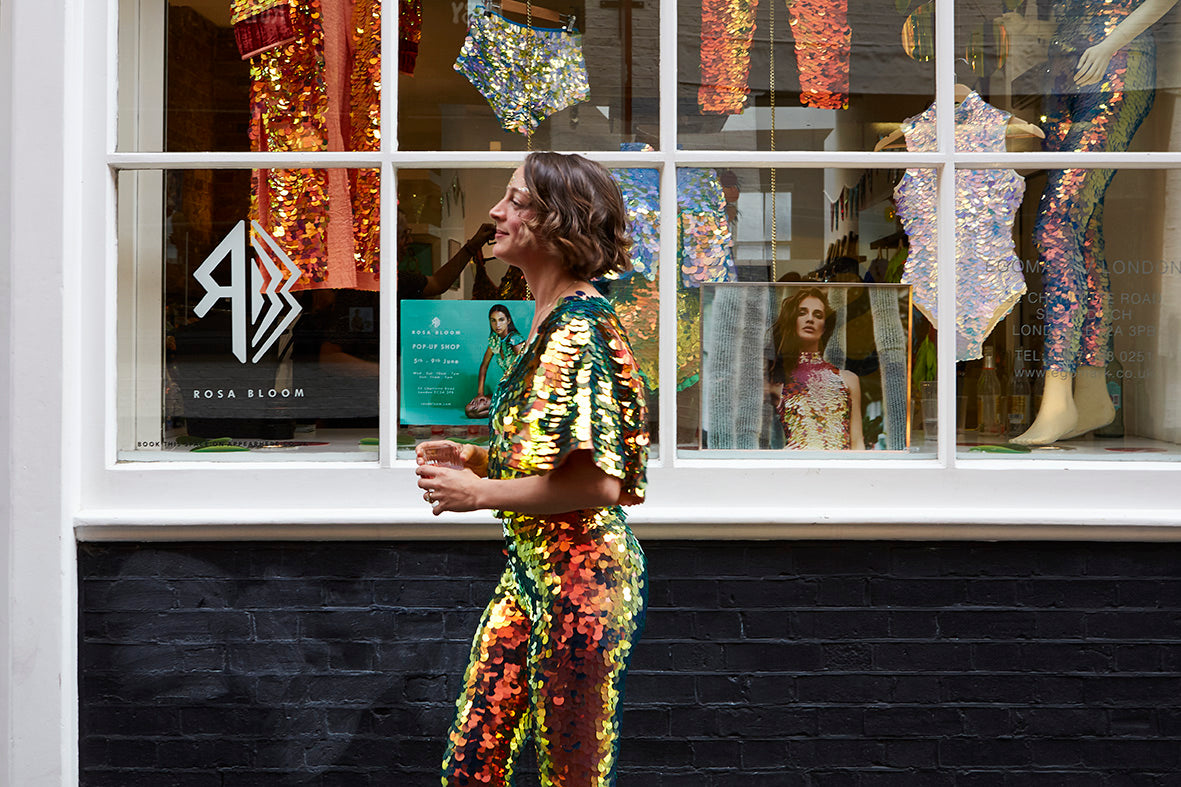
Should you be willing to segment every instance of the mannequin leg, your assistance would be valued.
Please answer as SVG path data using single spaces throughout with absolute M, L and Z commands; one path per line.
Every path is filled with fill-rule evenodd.
M 1106 392 L 1104 374 L 1110 322 L 1110 287 L 1106 264 L 1102 230 L 1102 202 L 1115 170 L 1051 170 L 1041 202 L 1035 236 L 1042 264 L 1043 298 L 1046 304 L 1044 355 L 1047 375 L 1042 404 L 1031 428 L 1013 441 L 1025 444 L 1045 444 L 1082 434 L 1112 421 L 1115 411 Z M 1047 143 L 1047 150 L 1100 151 L 1126 150 L 1152 105 L 1155 67 L 1152 52 L 1120 52 L 1112 60 L 1101 87 L 1077 92 L 1064 82 L 1053 89 L 1056 101 Z M 1071 77 L 1077 59 L 1051 58 L 1056 83 Z
M 1045 385 L 1042 402 L 1034 422 L 1026 432 L 1012 440 L 1016 444 L 1038 445 L 1053 443 L 1074 430 L 1078 423 L 1078 413 L 1072 392 L 1073 375 L 1067 372 L 1050 370 L 1046 372 Z
M 1063 439 L 1070 439 L 1111 423 L 1115 416 L 1115 410 L 1106 387 L 1106 367 L 1080 366 L 1076 373 L 1073 398 L 1078 417 L 1077 424 L 1073 430 L 1064 435 Z

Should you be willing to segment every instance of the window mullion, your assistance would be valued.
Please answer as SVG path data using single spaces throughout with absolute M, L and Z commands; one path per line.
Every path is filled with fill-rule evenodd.
M 937 338 L 938 439 L 937 444 L 938 457 L 945 467 L 954 468 L 956 440 L 956 395 L 955 330 L 947 327 L 956 325 L 955 205 L 954 64 L 954 33 L 953 0 L 936 0 L 936 117 L 938 148 L 942 161 L 938 168 L 937 223 L 937 244 L 939 264 L 937 270 L 937 300 L 940 322 Z

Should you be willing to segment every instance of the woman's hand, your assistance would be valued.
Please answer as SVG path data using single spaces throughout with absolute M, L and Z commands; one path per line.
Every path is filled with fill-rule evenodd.
M 488 242 L 489 242 L 495 237 L 495 226 L 491 223 L 483 223 L 465 244 L 474 257 Z
M 433 514 L 437 515 L 445 511 L 472 511 L 486 507 L 479 503 L 479 490 L 482 484 L 486 482 L 469 469 L 458 470 L 436 465 L 422 464 L 415 470 L 419 477 L 418 486 L 424 490 L 424 499 L 431 505 Z
M 444 441 L 426 441 L 415 446 L 416 460 L 419 466 L 427 465 L 426 455 L 433 447 L 445 445 L 454 446 L 458 449 L 459 457 L 464 468 L 471 471 L 480 478 L 486 476 L 487 470 L 487 450 L 476 445 L 443 440 Z
M 1107 39 L 1085 50 L 1079 59 L 1074 78 L 1075 83 L 1081 87 L 1099 82 L 1105 74 L 1110 60 L 1116 50 L 1112 48 Z

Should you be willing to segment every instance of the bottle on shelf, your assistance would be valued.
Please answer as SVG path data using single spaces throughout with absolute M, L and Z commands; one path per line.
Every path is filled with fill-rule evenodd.
M 996 367 L 994 348 L 986 345 L 983 349 L 983 369 L 977 380 L 976 390 L 978 422 L 977 431 L 982 434 L 994 435 L 1003 434 L 1007 425 L 1004 417 L 1002 389 Z
M 1125 432 L 1124 424 L 1123 369 L 1114 349 L 1113 339 L 1108 346 L 1108 362 L 1105 373 L 1105 380 L 1107 391 L 1115 410 L 1114 420 L 1110 423 L 1093 431 L 1094 436 L 1104 438 L 1119 438 L 1124 436 Z
M 1020 347 L 1014 355 L 1013 373 L 1010 386 L 1008 401 L 1008 435 L 1015 436 L 1022 434 L 1030 428 L 1032 416 L 1032 405 L 1033 393 L 1028 370 L 1025 369 L 1024 359 Z

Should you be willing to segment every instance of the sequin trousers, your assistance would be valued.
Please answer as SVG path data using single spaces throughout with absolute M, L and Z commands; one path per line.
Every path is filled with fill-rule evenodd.
M 646 559 L 619 506 L 548 516 L 529 516 L 501 510 L 509 560 L 477 629 L 442 768 L 443 787 L 510 785 L 519 752 L 531 734 L 537 751 L 540 783 L 548 787 L 606 787 L 614 784 L 625 673 L 643 626 L 647 595 Z M 648 439 L 643 386 L 632 352 L 615 313 L 604 299 L 584 296 L 564 299 L 543 322 L 536 339 L 508 372 L 493 398 L 488 477 L 511 478 L 543 473 L 556 467 L 570 451 L 588 449 L 599 468 L 622 481 L 623 502 L 636 503 L 643 498 Z
M 1044 313 L 1044 365 L 1047 370 L 1074 373 L 1079 365 L 1105 368 L 1112 322 L 1110 285 L 1103 230 L 1103 200 L 1115 172 L 1111 169 L 1068 169 L 1048 171 L 1034 233 L 1042 273 Z M 1050 91 L 1044 148 L 1049 151 L 1125 151 L 1154 103 L 1155 51 L 1151 38 L 1144 35 L 1112 57 L 1100 83 L 1079 87 L 1073 82 L 1080 51 L 1051 50 L 1049 65 Z

